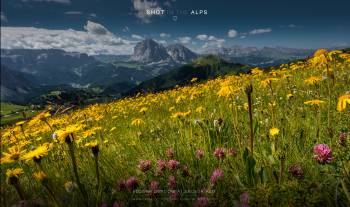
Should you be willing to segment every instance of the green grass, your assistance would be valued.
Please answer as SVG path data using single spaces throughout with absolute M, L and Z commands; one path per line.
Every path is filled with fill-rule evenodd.
M 249 195 L 249 206 L 349 206 L 350 166 L 349 105 L 343 110 L 336 110 L 339 97 L 346 95 L 350 85 L 350 55 L 340 58 L 326 59 L 328 65 L 320 64 L 326 60 L 316 58 L 308 61 L 282 66 L 277 69 L 251 75 L 229 76 L 202 83 L 193 83 L 187 87 L 181 87 L 160 93 L 135 96 L 109 103 L 97 104 L 49 118 L 41 117 L 18 126 L 3 129 L 3 151 L 7 152 L 19 148 L 18 155 L 4 157 L 7 162 L 0 165 L 1 175 L 5 175 L 6 171 L 13 168 L 22 168 L 24 172 L 18 176 L 19 185 L 28 200 L 39 200 L 48 205 L 53 203 L 53 196 L 61 206 L 82 206 L 86 202 L 91 206 L 100 206 L 103 202 L 111 206 L 117 201 L 127 206 L 193 206 L 197 199 L 204 196 L 209 199 L 210 206 L 236 206 L 244 203 L 240 197 L 244 192 Z M 137 190 L 150 190 L 150 184 L 156 181 L 164 192 L 152 197 L 149 193 L 144 193 L 120 188 L 118 183 L 133 176 L 138 180 Z M 17 203 L 19 199 L 15 186 L 5 181 L 7 176 L 1 176 L 1 198 L 6 201 L 2 206 L 11 206 Z M 333 159 L 323 163 L 315 161 L 314 147 L 325 143 L 331 150 Z M 176 189 L 181 197 L 174 204 L 168 200 L 171 188 L 168 184 L 170 175 L 176 178 Z M 247 89 L 252 83 L 252 125 L 250 124 Z M 82 184 L 73 192 L 64 188 L 64 184 L 71 181 Z M 147 159 L 153 163 L 147 171 L 141 171 L 139 163 Z M 43 171 L 47 176 L 44 182 L 34 178 L 33 173 Z M 222 176 L 214 183 L 211 177 L 216 169 L 222 170 Z M 300 176 L 293 175 L 289 170 L 291 166 L 301 167 Z M 167 169 L 158 169 L 157 160 L 165 160 L 168 164 Z M 171 160 L 177 160 L 180 164 L 179 169 L 170 169 Z M 213 154 L 223 147 L 225 156 L 219 159 Z M 322 100 L 319 105 L 307 105 L 309 100 Z M 198 149 L 204 150 L 204 156 L 200 159 L 195 155 Z M 280 133 L 272 135 L 269 130 L 277 127 Z M 319 81 L 310 85 L 307 80 L 311 77 Z M 250 140 L 254 140 L 254 150 L 250 149 Z M 98 141 L 98 151 L 91 141 Z M 175 152 L 171 156 L 167 152 L 170 148 Z M 345 134 L 344 142 L 339 138 Z M 70 132 L 71 136 L 67 136 L 66 130 Z M 230 154 L 232 148 L 237 152 Z M 50 143 L 49 152 L 45 151 Z M 71 142 L 73 133 L 75 141 Z M 57 136 L 58 140 L 52 138 Z
M 20 120 L 24 120 L 23 113 L 25 113 L 26 117 L 29 118 L 37 114 L 38 112 L 29 108 L 29 106 L 18 105 L 10 103 L 1 102 L 1 125 L 13 124 L 14 123 Z

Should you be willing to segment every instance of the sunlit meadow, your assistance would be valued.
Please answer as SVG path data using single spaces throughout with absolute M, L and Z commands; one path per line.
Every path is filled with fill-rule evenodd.
M 208 206 L 350 206 L 350 200 L 350 64 L 350 55 L 339 51 L 318 50 L 312 58 L 265 70 L 257 68 L 251 69 L 250 74 L 222 77 L 202 83 L 194 77 L 188 86 L 154 94 L 139 95 L 109 103 L 92 105 L 76 110 L 57 111 L 57 107 L 51 106 L 34 118 L 1 130 L 1 199 L 5 206 L 19 205 L 60 206 Z

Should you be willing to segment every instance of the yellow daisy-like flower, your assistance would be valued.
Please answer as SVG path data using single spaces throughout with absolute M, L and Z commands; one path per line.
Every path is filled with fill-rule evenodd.
M 145 113 L 148 109 L 147 107 L 142 107 L 139 112 L 141 113 Z
M 255 76 L 259 76 L 263 74 L 263 70 L 259 68 L 254 68 L 251 70 L 251 74 Z
M 327 54 L 329 52 L 325 49 L 319 49 L 314 53 L 314 57 L 319 57 L 319 56 Z
M 260 85 L 265 88 L 271 84 L 273 82 L 271 81 L 276 81 L 280 79 L 276 78 L 267 78 L 263 80 L 260 82 Z
M 269 130 L 269 134 L 273 137 L 277 135 L 278 135 L 280 130 L 277 128 L 272 128 Z
M 198 113 L 201 113 L 205 111 L 205 108 L 201 106 L 197 107 L 195 111 Z
M 145 123 L 144 122 L 142 119 L 139 118 L 135 118 L 137 119 L 132 120 L 131 125 L 136 126 L 138 126 Z
M 20 159 L 26 161 L 35 160 L 39 160 L 48 154 L 48 153 L 51 149 L 53 145 L 52 143 L 44 143 L 43 145 L 39 146 L 35 149 L 23 155 Z
M 291 94 L 287 94 L 286 96 L 288 100 L 292 99 L 294 96 L 294 95 L 290 93 Z
M 323 80 L 323 77 L 321 76 L 313 76 L 309 78 L 305 80 L 304 79 L 304 83 L 308 84 L 309 85 L 314 85 L 314 84 Z
M 238 92 L 239 90 L 234 88 L 234 87 L 227 85 L 223 85 L 220 89 L 217 94 L 220 97 L 226 97 L 226 98 L 230 97 Z
M 43 171 L 39 171 L 34 173 L 33 174 L 34 177 L 37 181 L 42 182 L 46 179 L 47 179 L 47 176 Z
M 191 110 L 190 110 L 186 112 L 177 112 L 172 115 L 171 118 L 183 118 L 189 116 L 191 114 Z
M 320 105 L 325 103 L 325 101 L 320 100 L 316 99 L 316 100 L 305 101 L 304 104 L 309 105 L 315 105 L 320 106 Z
M 77 139 L 77 136 L 74 136 L 74 132 L 75 133 L 81 130 L 84 126 L 80 124 L 75 124 L 77 125 L 70 125 L 63 129 L 56 131 L 55 133 L 57 136 L 58 140 L 62 142 L 62 143 L 65 142 L 67 137 L 69 136 L 74 139 Z
M 21 150 L 21 148 L 17 146 L 13 146 L 13 147 L 8 148 L 8 152 L 3 152 L 3 156 L 0 161 L 1 164 L 7 164 L 12 163 L 18 160 L 25 151 L 26 150 Z
M 98 144 L 97 140 L 92 140 L 94 141 L 91 141 L 85 144 L 84 146 L 92 149 L 93 148 L 94 148 L 98 146 Z
M 20 174 L 23 174 L 24 172 L 22 168 L 11 168 L 13 169 L 9 169 L 6 171 L 6 175 L 9 182 L 10 181 L 11 183 L 11 179 L 16 178 L 18 178 Z
M 337 111 L 341 112 L 341 111 L 345 110 L 347 104 L 350 104 L 350 94 L 345 94 L 347 95 L 340 96 L 338 99 L 337 107 Z

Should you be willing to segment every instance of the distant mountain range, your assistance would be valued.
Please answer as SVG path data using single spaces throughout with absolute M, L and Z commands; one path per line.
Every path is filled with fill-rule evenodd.
M 215 49 L 209 49 L 203 53 L 206 54 L 215 54 L 228 61 L 237 62 L 254 66 L 265 67 L 270 66 L 277 65 L 299 59 L 303 59 L 313 54 L 315 50 L 311 49 L 301 49 L 278 47 L 265 47 L 261 48 L 253 47 L 231 46 L 233 47 L 226 47 Z
M 231 63 L 224 60 L 214 55 L 208 55 L 196 59 L 190 63 L 182 66 L 178 68 L 174 69 L 169 72 L 146 81 L 140 84 L 134 88 L 128 91 L 127 95 L 132 95 L 140 92 L 143 93 L 155 92 L 164 90 L 172 88 L 176 86 L 182 86 L 190 83 L 193 78 L 197 78 L 196 82 L 215 78 L 219 76 L 224 76 L 229 74 L 233 74 L 244 73 L 248 72 L 251 67 L 237 63 Z
M 105 55 L 89 56 L 85 54 L 69 52 L 55 49 L 41 49 L 37 50 L 23 49 L 1 49 L 1 101 L 20 102 L 27 102 L 36 96 L 48 93 L 55 90 L 65 90 L 72 94 L 76 91 L 88 91 L 103 96 L 119 97 L 124 94 L 130 94 L 141 91 L 156 91 L 187 83 L 193 76 L 203 80 L 226 74 L 245 71 L 248 66 L 269 66 L 289 62 L 296 59 L 301 59 L 313 54 L 314 50 L 284 48 L 280 47 L 274 48 L 267 47 L 261 48 L 236 46 L 205 51 L 206 54 L 197 54 L 180 44 L 164 46 L 151 39 L 146 39 L 136 44 L 133 55 Z M 210 64 L 204 65 L 196 65 L 196 60 L 209 60 Z M 86 97 L 89 97 L 84 93 L 78 92 Z M 213 53 L 215 56 L 207 56 Z
M 144 41 L 140 42 L 135 46 L 133 55 L 131 57 L 132 60 L 140 62 L 147 62 L 145 63 L 154 62 L 168 62 L 173 61 L 177 63 L 186 63 L 198 57 L 198 55 L 193 52 L 189 49 L 179 44 L 170 45 L 166 47 L 158 43 L 151 39 L 145 39 Z

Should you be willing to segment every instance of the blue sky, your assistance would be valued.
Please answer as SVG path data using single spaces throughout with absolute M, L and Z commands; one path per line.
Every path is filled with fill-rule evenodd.
M 99 53 L 114 53 L 118 54 L 131 53 L 136 42 L 146 37 L 151 37 L 163 44 L 181 43 L 196 51 L 233 45 L 254 46 L 260 47 L 267 46 L 277 46 L 307 48 L 332 47 L 346 45 L 350 45 L 350 11 L 350 0 L 321 1 L 317 0 L 226 0 L 165 0 L 161 1 L 141 0 L 2 0 L 1 5 L 1 48 L 58 48 L 92 54 Z M 165 10 L 166 14 L 162 15 L 146 15 L 146 9 Z M 189 15 L 192 10 L 207 10 L 207 15 Z

